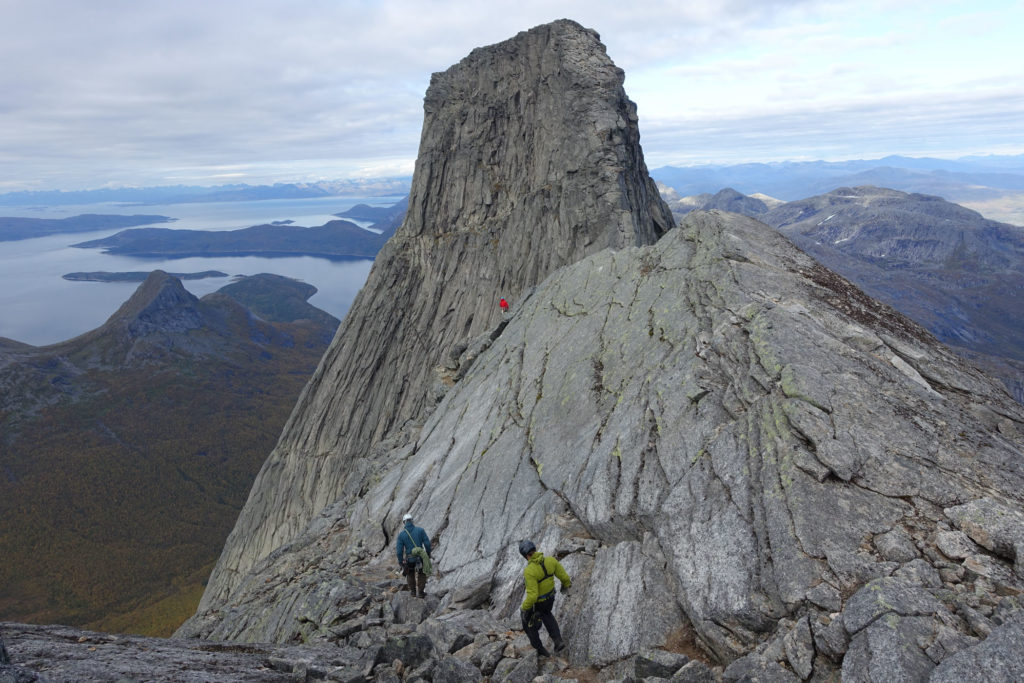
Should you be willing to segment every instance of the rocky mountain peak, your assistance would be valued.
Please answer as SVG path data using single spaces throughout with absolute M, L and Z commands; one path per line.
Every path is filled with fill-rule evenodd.
M 433 80 L 407 220 L 388 244 L 255 484 L 196 614 L 178 634 L 262 642 L 326 642 L 372 654 L 361 675 L 390 677 L 395 643 L 422 643 L 415 675 L 436 676 L 456 664 L 472 679 L 516 669 L 526 681 L 543 672 L 501 643 L 485 668 L 480 650 L 517 626 L 523 589 L 518 540 L 531 537 L 545 554 L 556 555 L 574 578 L 572 592 L 558 601 L 569 663 L 602 667 L 605 678 L 647 677 L 639 658 L 685 644 L 723 680 L 956 680 L 983 663 L 1004 679 L 1021 670 L 1004 664 L 1024 629 L 1024 411 L 996 382 L 956 357 L 927 331 L 818 263 L 762 221 L 723 211 L 694 211 L 673 231 L 640 158 L 633 112 L 594 33 L 558 21 L 478 52 Z M 411 595 L 380 602 L 384 579 L 360 587 L 352 577 L 394 567 L 393 534 L 407 511 L 433 536 L 437 574 L 413 617 L 403 611 Z M 514 303 L 507 317 L 496 309 L 498 295 Z M 685 659 L 673 658 L 663 678 L 682 669 Z
M 187 291 L 180 280 L 161 270 L 155 270 L 147 278 L 108 321 L 107 325 L 124 326 L 132 337 L 142 337 L 157 331 L 168 332 L 182 332 L 200 327 L 202 323 L 202 318 L 196 307 L 199 299 Z
M 523 589 L 517 539 L 530 537 L 573 575 L 573 591 L 558 604 L 570 662 L 606 668 L 608 678 L 625 676 L 617 666 L 684 641 L 725 680 L 928 680 L 955 680 L 977 666 L 1004 663 L 1024 628 L 1024 503 L 1024 412 L 999 385 L 959 359 L 916 324 L 820 265 L 762 222 L 727 212 L 694 212 L 652 247 L 602 251 L 553 273 L 521 302 L 511 317 L 453 359 L 457 380 L 424 423 L 351 459 L 340 492 L 297 538 L 244 574 L 227 602 L 202 611 L 182 628 L 181 635 L 282 642 L 302 639 L 385 649 L 402 624 L 375 631 L 374 611 L 352 615 L 374 592 L 351 587 L 348 577 L 370 565 L 384 571 L 394 563 L 392 532 L 408 510 L 433 536 L 438 577 L 427 584 L 434 601 L 422 606 L 415 631 L 450 652 L 434 635 L 481 612 L 499 621 L 487 633 L 514 629 Z
M 242 572 L 302 529 L 317 511 L 335 498 L 349 461 L 412 419 L 421 418 L 432 403 L 434 372 L 455 346 L 493 328 L 502 315 L 497 302 L 503 296 L 515 306 L 526 291 L 559 268 L 600 250 L 652 244 L 674 225 L 671 214 L 648 175 L 639 143 L 636 108 L 623 92 L 623 73 L 610 60 L 596 34 L 571 21 L 559 21 L 521 33 L 502 43 L 478 49 L 445 72 L 434 74 L 424 102 L 424 125 L 405 221 L 384 248 L 260 477 L 210 583 L 204 603 L 224 599 Z

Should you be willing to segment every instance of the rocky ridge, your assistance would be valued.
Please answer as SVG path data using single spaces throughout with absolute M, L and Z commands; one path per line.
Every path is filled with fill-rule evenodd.
M 692 638 L 709 664 L 726 665 L 724 681 L 755 674 L 781 680 L 823 680 L 840 671 L 845 680 L 940 680 L 968 660 L 996 666 L 1020 633 L 1024 537 L 1022 439 L 1024 414 L 999 385 L 964 363 L 918 326 L 817 264 L 767 226 L 736 214 L 696 213 L 652 247 L 601 252 L 556 273 L 521 303 L 514 315 L 447 363 L 455 384 L 429 419 L 351 463 L 342 494 L 300 537 L 256 566 L 232 594 L 231 604 L 196 615 L 180 634 L 247 640 L 349 642 L 336 630 L 346 601 L 338 596 L 347 566 L 393 564 L 388 531 L 407 509 L 437 536 L 439 579 L 430 583 L 440 616 L 476 591 L 493 617 L 513 619 L 521 590 L 515 540 L 528 535 L 561 558 L 580 586 L 558 609 L 570 640 L 569 662 L 613 669 L 645 650 Z
M 670 187 L 658 187 L 677 219 L 697 208 L 729 210 L 760 219 L 779 230 L 820 263 L 846 277 L 870 295 L 890 305 L 921 324 L 964 357 L 1001 380 L 1018 402 L 1024 403 L 1024 313 L 1017 293 L 1024 285 L 1024 228 L 989 220 L 977 212 L 930 195 L 912 194 L 879 187 L 842 187 L 826 194 L 783 204 L 754 196 L 745 197 L 728 188 L 713 196 L 708 194 L 682 198 Z
M 319 511 L 339 496 L 353 463 L 374 444 L 422 416 L 433 401 L 434 370 L 456 346 L 494 327 L 501 315 L 496 302 L 503 296 L 514 303 L 529 289 L 558 268 L 602 249 L 651 244 L 673 225 L 671 215 L 648 176 L 639 145 L 636 109 L 623 90 L 623 73 L 608 58 L 597 34 L 565 19 L 524 32 L 503 43 L 475 50 L 459 64 L 433 76 L 424 101 L 425 119 L 407 214 L 401 227 L 380 252 L 368 278 L 259 477 L 204 594 L 203 609 L 223 604 L 254 563 L 296 537 Z
M 663 236 L 634 203 L 632 219 L 585 194 L 560 194 L 559 215 L 580 216 L 591 237 L 549 223 L 540 261 L 509 263 L 504 277 L 536 270 L 539 282 L 512 295 L 513 312 L 503 319 L 493 305 L 495 247 L 539 249 L 534 222 L 510 218 L 501 234 L 488 233 L 491 206 L 532 206 L 536 166 L 566 161 L 566 178 L 582 172 L 572 155 L 508 158 L 505 205 L 479 181 L 492 148 L 478 131 L 503 122 L 471 96 L 501 82 L 521 46 L 559 44 L 597 49 L 596 37 L 570 22 L 558 22 L 478 52 L 432 84 L 409 216 L 385 251 L 261 474 L 198 613 L 178 631 L 182 637 L 336 645 L 380 652 L 403 633 L 396 595 L 389 613 L 354 578 L 393 567 L 392 533 L 407 510 L 435 537 L 437 568 L 416 634 L 453 621 L 482 649 L 518 623 L 522 563 L 515 546 L 525 536 L 559 558 L 574 577 L 574 588 L 556 607 L 569 643 L 566 662 L 521 674 L 576 679 L 575 665 L 603 678 L 635 677 L 646 651 L 668 660 L 684 651 L 695 660 L 639 676 L 683 680 L 951 680 L 974 667 L 1011 679 L 1019 672 L 1024 566 L 1024 411 L 1000 385 L 957 357 L 925 330 L 811 259 L 768 225 L 734 213 L 695 212 Z M 446 661 L 473 681 L 488 674 L 465 648 L 429 636 L 408 679 L 449 680 Z M 550 75 L 592 60 L 580 49 L 543 50 Z M 437 135 L 434 93 L 448 103 L 473 102 Z M 587 188 L 600 179 L 616 136 L 600 135 L 608 147 L 594 153 Z M 385 656 L 366 676 L 389 681 L 399 674 Z M 634 159 L 622 174 L 646 189 L 645 170 Z M 647 225 L 653 233 L 606 241 L 629 225 Z M 430 352 L 410 353 L 413 329 Z M 561 249 L 569 262 L 558 268 L 549 258 Z M 466 231 L 437 232 L 456 218 Z M 428 290 L 433 298 L 428 312 L 419 297 Z M 421 189 L 444 177 L 435 194 Z
M 936 197 L 874 187 L 843 187 L 829 193 L 779 206 L 757 217 L 776 228 L 824 265 L 850 279 L 870 295 L 890 304 L 928 328 L 942 341 L 963 350 L 961 354 L 1002 379 L 1016 399 L 1024 403 L 1024 310 L 1019 293 L 1024 286 L 1024 228 L 985 219 L 979 213 Z

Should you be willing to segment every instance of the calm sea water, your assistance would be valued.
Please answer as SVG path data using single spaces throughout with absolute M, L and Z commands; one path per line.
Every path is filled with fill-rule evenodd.
M 0 336 L 35 345 L 51 344 L 82 334 L 104 323 L 137 288 L 137 283 L 74 282 L 62 279 L 63 274 L 78 271 L 146 271 L 161 269 L 170 272 L 192 272 L 214 270 L 228 273 L 230 277 L 183 281 L 185 288 L 200 297 L 230 283 L 231 276 L 273 273 L 303 280 L 319 289 L 309 302 L 341 319 L 368 276 L 372 261 L 333 261 L 310 257 L 269 258 L 257 257 L 227 257 L 171 259 L 147 259 L 105 254 L 100 250 L 74 248 L 69 245 L 114 234 L 119 230 L 59 235 L 12 242 L 0 242 Z M 296 225 L 315 226 L 336 218 L 332 215 L 360 203 L 386 207 L 399 201 L 401 197 L 334 197 L 312 199 L 158 205 L 99 204 L 52 207 L 0 207 L 0 215 L 57 218 L 85 213 L 165 215 L 179 220 L 158 227 L 215 230 L 231 230 L 274 221 L 292 220 Z

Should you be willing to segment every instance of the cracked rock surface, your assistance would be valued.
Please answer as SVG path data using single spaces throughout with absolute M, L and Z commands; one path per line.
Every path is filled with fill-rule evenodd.
M 1023 409 L 995 382 L 961 361 L 922 329 L 823 268 L 765 225 L 737 214 L 697 212 L 653 246 L 603 251 L 551 275 L 491 334 L 431 415 L 352 464 L 341 495 L 295 543 L 268 558 L 238 586 L 228 608 L 204 611 L 187 624 L 182 635 L 281 640 L 295 637 L 296 624 L 310 617 L 297 606 L 323 603 L 345 572 L 336 562 L 390 566 L 394 561 L 389 532 L 408 509 L 436 540 L 439 576 L 427 584 L 444 609 L 460 609 L 455 596 L 475 594 L 494 619 L 514 618 L 522 591 L 517 539 L 528 537 L 561 560 L 575 580 L 573 589 L 556 607 L 569 642 L 569 661 L 607 667 L 646 648 L 663 648 L 686 631 L 708 663 L 726 665 L 725 681 L 753 675 L 819 680 L 839 672 L 853 680 L 925 680 L 949 660 L 1002 662 L 988 651 L 1016 639 L 1022 581 L 1017 566 L 1021 542 Z M 338 617 L 319 615 L 311 621 L 329 630 Z
M 431 402 L 433 373 L 456 345 L 492 329 L 501 317 L 497 301 L 504 296 L 515 306 L 524 292 L 560 267 L 603 249 L 650 244 L 674 225 L 671 214 L 648 175 L 639 143 L 636 108 L 623 92 L 623 72 L 612 63 L 595 33 L 565 19 L 524 32 L 502 43 L 476 50 L 446 72 L 434 74 L 424 102 L 425 118 L 406 220 L 378 255 L 372 271 L 258 478 L 203 596 L 203 609 L 223 603 L 245 573 L 260 559 L 297 536 L 312 518 L 340 494 L 350 459 L 360 457 L 379 440 L 395 433 L 409 420 L 420 418 Z
M 434 676 L 448 680 L 480 676 L 531 681 L 539 669 L 501 649 L 495 627 L 516 630 L 522 590 L 521 538 L 558 557 L 575 580 L 555 608 L 569 645 L 567 663 L 621 679 L 691 660 L 671 675 L 698 680 L 927 680 L 975 667 L 1013 679 L 1024 581 L 1024 410 L 1000 385 L 956 357 L 920 327 L 821 266 L 763 223 L 736 214 L 694 211 L 674 230 L 639 156 L 634 109 L 621 91 L 622 78 L 592 33 L 571 22 L 556 22 L 479 51 L 432 81 L 407 220 L 385 249 L 261 473 L 196 614 L 178 633 L 184 637 L 381 649 L 408 624 L 438 621 L 407 640 L 413 668 L 376 672 L 375 681 Z M 394 567 L 393 534 L 406 511 L 433 536 L 438 574 L 428 582 L 428 603 L 377 605 L 361 575 Z M 451 650 L 469 632 L 479 651 Z M 503 318 L 493 301 L 507 293 L 512 312 Z M 576 676 L 560 669 L 541 672 L 551 680 Z

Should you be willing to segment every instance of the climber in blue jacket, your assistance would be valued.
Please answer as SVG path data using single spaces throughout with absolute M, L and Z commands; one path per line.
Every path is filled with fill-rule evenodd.
M 399 531 L 396 544 L 396 551 L 399 564 L 408 582 L 408 589 L 413 595 L 421 598 L 425 597 L 426 574 L 424 573 L 423 560 L 412 551 L 421 547 L 429 558 L 431 554 L 431 545 L 427 533 L 420 527 L 414 525 L 412 515 L 408 513 L 403 516 L 404 527 Z

